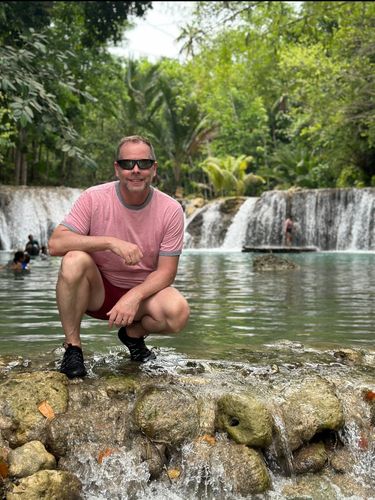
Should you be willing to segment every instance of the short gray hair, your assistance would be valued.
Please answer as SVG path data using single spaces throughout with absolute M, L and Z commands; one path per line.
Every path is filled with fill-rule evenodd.
M 127 143 L 143 143 L 147 145 L 149 147 L 150 151 L 150 159 L 156 160 L 154 149 L 149 139 L 146 138 L 138 135 L 134 135 L 132 136 L 128 136 L 121 139 L 117 148 L 117 155 L 116 159 L 119 159 L 120 150 L 123 145 Z

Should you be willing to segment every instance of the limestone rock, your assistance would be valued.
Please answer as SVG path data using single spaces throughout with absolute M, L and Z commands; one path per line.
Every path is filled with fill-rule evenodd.
M 13 375 L 0 384 L 0 412 L 10 417 L 16 430 L 9 429 L 3 431 L 3 436 L 10 442 L 12 446 L 19 446 L 32 439 L 36 439 L 45 442 L 46 419 L 37 408 L 43 401 L 47 401 L 56 415 L 66 411 L 68 404 L 68 393 L 67 386 L 68 380 L 65 375 L 57 372 L 33 372 Z
M 293 262 L 288 259 L 276 256 L 272 254 L 267 254 L 269 255 L 264 255 L 253 258 L 253 268 L 257 271 L 267 271 L 282 270 L 286 270 L 299 269 L 300 267 L 299 265 Z
M 48 430 L 47 443 L 49 448 L 53 454 L 59 457 L 63 456 L 78 442 L 82 443 L 87 442 L 94 442 L 103 447 L 108 446 L 112 447 L 123 444 L 130 432 L 130 410 L 127 402 L 120 400 L 111 400 L 107 397 L 107 401 L 103 400 L 99 404 L 95 401 L 90 405 L 85 408 L 70 410 L 67 413 L 60 415 L 49 423 Z
M 148 439 L 142 436 L 138 436 L 133 442 L 133 449 L 137 447 L 140 451 L 140 456 L 141 460 L 147 464 L 151 479 L 157 479 L 162 473 L 167 462 L 166 451 L 166 444 L 161 444 L 153 443 Z
M 187 390 L 172 386 L 162 387 L 154 386 L 146 389 L 140 396 L 136 402 L 134 410 L 134 415 L 135 421 L 140 430 L 146 434 L 151 439 L 157 442 L 161 442 L 176 445 L 182 443 L 185 439 L 193 437 L 198 434 L 199 424 L 199 418 L 198 405 L 194 396 Z
M 343 411 L 341 402 L 337 397 L 332 387 L 325 379 L 318 377 L 313 377 L 303 380 L 299 387 L 294 387 L 290 389 L 290 393 L 286 395 L 286 400 L 282 407 L 288 442 L 291 450 L 295 450 L 305 443 L 309 442 L 315 434 L 325 429 L 334 430 L 340 429 L 344 423 Z
M 330 459 L 330 464 L 334 471 L 340 473 L 344 473 L 349 472 L 352 470 L 354 462 L 355 461 L 353 456 L 349 450 L 345 448 L 342 448 L 333 453 Z
M 213 446 L 210 455 L 210 462 L 211 470 L 222 470 L 222 482 L 231 486 L 233 493 L 245 496 L 260 493 L 266 491 L 270 486 L 270 478 L 262 457 L 258 452 L 244 445 L 240 445 L 233 443 L 219 442 Z
M 196 197 L 185 202 L 184 205 L 184 209 L 186 216 L 186 217 L 190 217 L 196 210 L 203 207 L 205 203 L 205 202 L 204 198 L 200 197 Z
M 318 476 L 308 475 L 308 479 L 306 476 L 301 476 L 297 477 L 297 480 L 289 484 L 285 485 L 282 491 L 283 496 L 281 497 L 290 500 L 306 500 L 338 500 L 338 497 L 333 485 L 324 478 Z
M 12 485 L 11 491 L 7 493 L 6 500 L 38 500 L 42 499 L 47 500 L 77 500 L 81 499 L 81 484 L 77 477 L 70 472 L 51 470 L 42 470 L 26 478 L 21 479 L 18 484 Z
M 300 474 L 310 472 L 317 472 L 322 469 L 327 461 L 328 457 L 323 443 L 313 443 L 302 448 L 296 451 L 293 457 L 294 471 Z
M 129 399 L 129 394 L 133 394 L 137 392 L 140 388 L 140 384 L 135 378 L 130 376 L 122 377 L 113 377 L 108 378 L 105 382 L 105 386 L 108 397 L 116 399 L 125 400 Z
M 217 429 L 226 431 L 232 439 L 238 443 L 251 446 L 262 447 L 268 446 L 272 440 L 272 418 L 270 413 L 264 404 L 250 395 L 244 394 L 239 395 L 233 394 L 227 394 L 220 398 L 217 403 L 217 418 L 216 423 Z
M 29 476 L 43 469 L 56 469 L 56 459 L 52 454 L 48 453 L 43 444 L 38 441 L 32 441 L 14 450 L 11 450 L 8 457 L 9 465 L 9 472 L 10 476 L 19 477 L 19 478 Z
M 210 488 L 214 494 L 212 498 L 235 498 L 239 495 L 249 498 L 249 495 L 263 492 L 270 488 L 271 483 L 269 474 L 260 453 L 244 445 L 240 445 L 222 437 L 218 439 L 201 436 L 185 448 L 183 477 L 187 478 L 192 487 L 198 492 L 200 488 L 205 491 L 204 498 L 211 498 L 211 492 L 206 490 Z

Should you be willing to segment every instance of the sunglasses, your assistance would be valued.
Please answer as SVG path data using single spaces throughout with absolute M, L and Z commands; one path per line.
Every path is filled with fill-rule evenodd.
M 122 169 L 127 170 L 132 170 L 135 166 L 137 164 L 139 169 L 142 170 L 146 170 L 151 168 L 155 162 L 155 160 L 151 159 L 119 159 L 115 161 L 117 162 L 117 163 Z

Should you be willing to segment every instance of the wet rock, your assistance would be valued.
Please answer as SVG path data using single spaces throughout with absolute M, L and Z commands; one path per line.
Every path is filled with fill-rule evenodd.
M 185 200 L 184 204 L 183 204 L 186 217 L 190 217 L 196 210 L 203 207 L 205 203 L 205 199 L 201 197 L 197 197 L 189 200 Z
M 67 386 L 68 380 L 65 375 L 55 372 L 31 372 L 12 375 L 6 380 L 0 384 L 0 413 L 10 418 L 15 429 L 9 428 L 2 431 L 3 436 L 9 441 L 12 446 L 20 446 L 30 440 L 34 439 L 45 442 L 46 426 L 47 420 L 37 408 L 43 401 L 47 401 L 50 406 L 56 414 L 62 413 L 66 411 L 68 403 L 68 395 Z
M 42 498 L 45 500 L 81 500 L 81 482 L 71 473 L 63 471 L 49 470 L 42 470 L 26 478 L 21 479 L 18 484 L 13 484 L 10 491 L 6 496 L 6 500 L 39 500 Z
M 210 449 L 210 467 L 211 471 L 221 471 L 221 479 L 228 489 L 230 488 L 234 494 L 243 496 L 260 493 L 269 489 L 271 483 L 270 478 L 262 457 L 258 452 L 246 446 L 233 443 L 223 442 L 218 442 Z
M 302 448 L 298 450 L 294 453 L 293 459 L 294 471 L 299 474 L 310 472 L 317 472 L 321 470 L 324 466 L 327 461 L 328 457 L 323 443 L 313 443 Z
M 220 213 L 220 218 L 219 216 L 217 222 L 215 225 L 215 240 L 217 245 L 220 246 L 224 241 L 228 228 L 232 222 L 234 214 L 238 211 L 240 207 L 244 202 L 246 198 L 242 197 L 228 197 L 208 203 L 203 209 L 198 211 L 192 215 L 187 224 L 186 230 L 190 237 L 189 240 L 189 246 L 192 248 L 199 246 L 202 235 L 202 231 L 205 211 L 211 209 L 211 207 L 216 206 Z
M 272 440 L 272 417 L 265 405 L 250 395 L 243 395 L 229 394 L 220 398 L 217 402 L 217 418 L 216 423 L 217 429 L 226 431 L 232 439 L 238 443 L 251 446 L 262 447 L 268 446 Z
M 200 481 L 202 490 L 207 490 L 207 484 L 215 493 L 215 498 L 227 498 L 229 493 L 244 496 L 263 492 L 269 488 L 271 483 L 269 475 L 261 454 L 251 448 L 225 440 L 209 442 L 199 438 L 188 450 L 186 458 L 186 469 L 183 475 L 196 483 Z M 207 497 L 207 492 L 201 497 Z
M 350 472 L 352 469 L 354 461 L 354 458 L 349 450 L 343 448 L 336 451 L 331 455 L 329 459 L 331 467 L 333 468 L 335 472 L 339 473 L 343 473 Z
M 200 434 L 213 434 L 215 430 L 216 408 L 217 404 L 215 399 L 207 397 L 205 398 L 199 398 L 199 430 Z
M 313 476 L 310 474 L 308 478 L 302 477 L 296 479 L 293 483 L 285 485 L 282 491 L 283 497 L 287 500 L 338 500 L 338 497 L 334 487 L 330 482 L 323 478 Z
M 129 394 L 135 394 L 140 388 L 140 384 L 135 378 L 130 376 L 124 377 L 111 377 L 105 380 L 105 387 L 108 397 L 116 399 L 124 400 L 129 398 Z
M 138 436 L 133 442 L 133 446 L 139 448 L 140 452 L 140 456 L 141 460 L 147 464 L 151 479 L 157 479 L 161 475 L 164 470 L 167 463 L 166 450 L 166 445 L 162 444 L 154 443 L 148 439 L 141 436 Z
M 233 217 L 237 212 L 246 199 L 247 198 L 241 197 L 229 197 L 225 199 L 224 198 L 220 206 L 220 212 L 223 214 L 231 216 L 233 219 Z
M 289 270 L 294 269 L 299 269 L 300 267 L 299 265 L 285 258 L 279 257 L 272 254 L 267 254 L 269 255 L 264 255 L 253 258 L 253 266 L 254 270 L 259 271 Z
M 288 442 L 291 450 L 295 450 L 312 439 L 315 434 L 326 429 L 337 430 L 344 425 L 343 409 L 340 401 L 337 397 L 332 386 L 324 379 L 320 377 L 312 377 L 304 380 L 299 387 L 292 387 L 286 395 L 286 400 L 282 407 Z
M 11 418 L 5 416 L 0 414 L 0 431 L 5 430 L 12 430 L 16 429 L 16 427 L 11 419 Z M 0 433 L 0 435 L 0 444 L 2 437 Z
M 137 426 L 143 432 L 152 440 L 173 445 L 177 445 L 183 442 L 186 438 L 191 438 L 197 435 L 199 428 L 199 418 L 198 405 L 196 399 L 190 391 L 172 386 L 167 387 L 157 386 L 147 388 L 141 395 L 136 402 L 134 410 L 134 418 Z
M 348 364 L 361 364 L 363 359 L 363 354 L 353 349 L 347 349 L 344 348 L 334 352 L 334 356 L 339 359 Z
M 56 469 L 56 459 L 52 454 L 48 453 L 43 444 L 38 441 L 32 441 L 14 450 L 11 450 L 8 457 L 9 465 L 9 472 L 10 476 L 21 478 L 32 475 L 40 470 L 49 469 Z
M 60 415 L 50 422 L 48 428 L 47 443 L 50 450 L 58 457 L 64 456 L 70 449 L 78 443 L 93 442 L 97 443 L 102 446 L 111 446 L 122 445 L 128 437 L 130 430 L 130 407 L 126 401 L 116 400 L 109 400 L 108 397 L 106 401 L 101 400 L 100 404 L 94 401 L 91 405 L 83 409 L 71 410 L 64 414 Z

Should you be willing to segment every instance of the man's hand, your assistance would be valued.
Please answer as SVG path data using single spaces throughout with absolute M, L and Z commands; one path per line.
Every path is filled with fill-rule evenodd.
M 113 237 L 113 242 L 111 242 L 110 250 L 117 255 L 123 258 L 127 265 L 134 265 L 138 263 L 143 258 L 143 254 L 137 245 Z
M 105 313 L 109 316 L 109 325 L 110 329 L 114 324 L 118 327 L 125 326 L 132 324 L 139 307 L 141 300 L 137 295 L 131 290 L 118 300 L 118 301 L 109 312 Z

